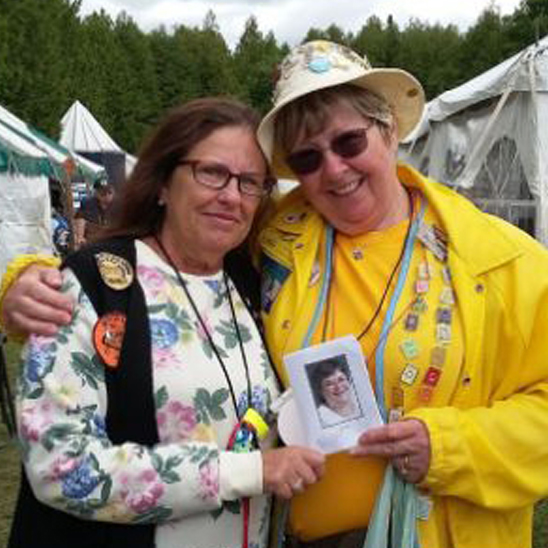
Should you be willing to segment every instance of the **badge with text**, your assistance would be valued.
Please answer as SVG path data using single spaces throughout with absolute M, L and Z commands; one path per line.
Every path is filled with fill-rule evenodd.
M 126 327 L 127 319 L 126 315 L 121 312 L 113 311 L 99 318 L 96 323 L 93 330 L 93 342 L 95 350 L 106 366 L 113 368 L 117 368 L 119 364 L 119 360 Z
M 100 252 L 95 256 L 101 277 L 106 285 L 112 289 L 117 290 L 123 290 L 129 287 L 133 281 L 134 277 L 133 269 L 130 263 L 126 259 L 110 253 Z

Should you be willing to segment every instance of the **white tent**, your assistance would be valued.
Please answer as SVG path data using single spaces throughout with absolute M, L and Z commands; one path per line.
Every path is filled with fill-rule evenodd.
M 103 168 L 73 154 L 28 125 L 0 105 L 0 277 L 4 274 L 7 263 L 16 255 L 24 253 L 51 253 L 51 208 L 49 190 L 49 178 L 57 179 L 63 184 L 69 184 L 69 174 L 75 173 L 91 182 L 105 172 Z
M 0 278 L 4 273 L 8 262 L 17 254 L 47 252 L 51 250 L 51 228 L 47 170 L 49 169 L 49 161 L 46 153 L 1 123 L 0 118 Z
M 527 230 L 546 245 L 548 241 L 548 94 L 548 36 L 542 40 L 464 84 L 442 94 L 428 104 L 421 122 L 401 147 L 400 157 L 433 178 L 454 187 L 474 200 L 480 207 L 503 217 Z
M 110 160 L 119 156 L 123 160 L 124 176 L 129 175 L 136 161 L 134 157 L 128 154 L 113 140 L 87 108 L 83 104 L 76 100 L 67 111 L 61 119 L 61 130 L 60 143 L 69 149 L 87 155 L 95 160 L 104 161 L 108 171 Z

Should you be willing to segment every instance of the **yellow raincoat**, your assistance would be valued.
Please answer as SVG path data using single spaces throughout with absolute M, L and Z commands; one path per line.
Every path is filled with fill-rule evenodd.
M 428 520 L 419 522 L 421 548 L 528 548 L 531 544 L 533 503 L 548 494 L 548 251 L 524 233 L 500 219 L 480 212 L 467 200 L 445 187 L 429 180 L 408 166 L 399 165 L 398 177 L 405 186 L 419 188 L 437 215 L 448 237 L 449 263 L 463 325 L 465 359 L 455 385 L 444 395 L 445 407 L 405 409 L 407 416 L 422 419 L 430 432 L 432 455 L 430 468 L 423 485 L 432 495 L 433 507 Z M 279 211 L 261 235 L 261 246 L 270 256 L 276 255 L 278 262 L 263 292 L 263 316 L 269 348 L 283 381 L 288 382 L 282 363 L 283 354 L 299 349 L 310 322 L 321 284 L 309 284 L 324 227 L 322 219 L 305 201 L 298 189 L 281 201 Z

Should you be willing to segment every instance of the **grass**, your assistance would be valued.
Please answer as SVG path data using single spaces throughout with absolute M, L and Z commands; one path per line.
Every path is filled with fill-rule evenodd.
M 4 424 L 0 422 L 0 537 L 0 546 L 6 546 L 10 528 L 19 483 L 20 469 L 20 464 L 18 452 L 14 440 L 9 438 L 7 430 Z M 11 378 L 11 386 L 14 387 L 14 374 L 21 346 L 9 343 L 5 347 L 6 360 L 8 364 L 8 372 Z
M 19 476 L 20 466 L 18 454 L 14 441 L 9 439 L 4 425 L 0 423 L 0 546 L 6 546 L 16 497 L 19 483 Z M 537 505 L 535 516 L 533 536 L 533 548 L 548 548 L 548 498 Z M 12 382 L 12 388 L 14 384 L 14 374 L 20 349 L 18 345 L 8 343 L 5 348 L 6 358 L 8 365 L 8 369 Z

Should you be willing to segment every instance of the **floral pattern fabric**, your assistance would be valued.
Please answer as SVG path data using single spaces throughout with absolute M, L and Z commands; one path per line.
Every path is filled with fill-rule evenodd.
M 73 321 L 52 337 L 31 337 L 26 348 L 18 388 L 18 428 L 26 471 L 37 497 L 44 503 L 82 518 L 123 523 L 155 523 L 157 548 L 196 548 L 241 547 L 243 523 L 240 496 L 251 496 L 250 547 L 265 547 L 268 524 L 269 500 L 262 494 L 262 467 L 260 453 L 235 454 L 225 449 L 237 421 L 233 398 L 223 371 L 173 271 L 145 243 L 137 242 L 137 277 L 143 288 L 150 321 L 155 407 L 160 443 L 151 449 L 134 443 L 112 444 L 106 434 L 104 420 L 107 402 L 103 364 L 94 349 L 90 336 L 98 316 L 71 270 L 64 271 L 63 292 L 72 296 L 76 303 Z M 246 371 L 229 305 L 222 273 L 204 277 L 183 275 L 230 378 L 240 417 L 249 405 Z M 252 406 L 264 415 L 277 392 L 276 383 L 256 325 L 233 285 L 228 282 L 249 367 Z

